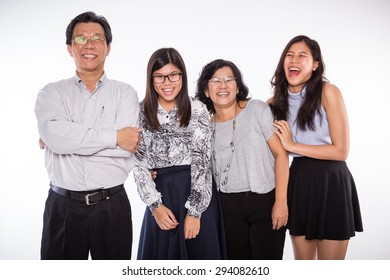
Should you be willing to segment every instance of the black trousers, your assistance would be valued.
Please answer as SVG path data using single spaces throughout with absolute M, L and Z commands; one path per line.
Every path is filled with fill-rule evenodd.
M 124 189 L 109 198 L 94 205 L 86 205 L 85 203 L 67 198 L 56 193 L 50 189 L 45 205 L 44 216 L 44 221 L 41 245 L 41 259 L 62 260 L 87 260 L 90 254 L 92 259 L 103 260 L 118 260 L 131 259 L 132 241 L 132 226 L 130 202 Z
M 275 199 L 275 190 L 265 194 L 259 194 L 251 192 L 233 193 L 220 193 L 222 207 L 225 224 L 226 235 L 228 248 L 228 258 L 236 260 L 281 260 L 283 256 L 286 228 L 284 227 L 278 230 L 272 230 L 272 209 Z

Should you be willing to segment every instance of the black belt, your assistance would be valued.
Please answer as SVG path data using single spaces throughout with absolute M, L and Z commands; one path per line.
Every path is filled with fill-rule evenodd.
M 55 192 L 58 194 L 68 198 L 80 201 L 86 203 L 86 205 L 92 205 L 98 203 L 103 200 L 108 199 L 113 195 L 124 189 L 124 185 L 122 184 L 111 188 L 94 190 L 92 191 L 73 191 L 61 188 L 61 187 L 54 185 L 50 182 L 50 188 Z

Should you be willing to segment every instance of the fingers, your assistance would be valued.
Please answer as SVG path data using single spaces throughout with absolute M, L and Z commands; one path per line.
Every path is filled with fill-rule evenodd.
M 171 224 L 173 223 L 166 222 L 162 222 L 159 224 L 158 225 L 161 230 L 170 230 L 175 229 L 177 225 Z
M 39 147 L 40 149 L 44 149 L 46 145 L 45 144 L 41 138 L 39 138 Z
M 294 142 L 292 138 L 292 136 L 289 125 L 286 121 L 275 121 L 272 125 L 272 129 L 274 133 L 278 136 L 284 149 L 290 152 L 294 149 Z
M 153 170 L 151 170 L 151 175 L 153 180 L 155 180 L 157 177 L 157 171 Z
M 142 130 L 142 129 L 134 127 L 126 127 L 121 129 L 117 130 L 117 145 L 123 149 L 128 151 L 132 153 L 134 153 L 138 150 L 140 143 L 141 139 L 141 135 L 140 134 Z
M 191 230 L 189 230 L 185 231 L 185 237 L 186 241 L 188 239 L 195 239 L 199 233 L 199 230 L 195 229 Z
M 160 229 L 165 230 L 170 230 L 176 228 L 178 224 L 179 223 L 174 220 L 169 219 L 171 218 L 165 218 L 164 220 L 163 218 L 159 224 Z
M 141 133 L 142 129 L 134 127 L 132 128 L 131 128 L 134 132 L 134 136 L 132 137 L 136 138 L 132 141 L 130 141 L 130 145 L 135 142 L 135 143 L 131 151 L 132 153 L 136 153 L 140 145 L 141 139 Z
M 168 220 L 170 224 L 174 224 L 176 226 L 178 223 L 174 215 L 171 211 L 171 210 L 167 208 Z
M 153 215 L 154 215 L 157 224 L 161 230 L 168 230 L 175 229 L 179 224 L 170 209 L 163 205 L 160 205 L 158 208 L 154 209 Z M 184 221 L 184 235 L 185 239 L 192 239 L 197 237 L 200 231 L 200 218 L 192 216 L 187 216 Z
M 163 230 L 170 230 L 176 228 L 179 223 L 177 221 L 170 209 L 163 205 L 160 206 L 154 210 L 153 214 L 155 218 L 157 225 Z
M 285 218 L 273 218 L 272 221 L 272 226 L 273 230 L 278 230 L 284 226 L 288 225 L 287 224 L 287 220 L 289 219 Z
M 139 144 L 135 144 L 137 145 L 134 145 L 133 149 L 132 147 L 131 149 L 131 153 L 136 153 L 139 147 Z
M 289 126 L 287 122 L 283 120 L 279 121 L 276 121 L 272 124 L 274 128 L 274 132 L 279 135 L 280 134 L 284 132 L 289 133 L 290 131 L 290 130 Z
M 185 239 L 193 239 L 197 237 L 200 231 L 200 218 L 199 218 L 192 216 L 188 216 L 185 218 L 184 229 L 184 235 Z

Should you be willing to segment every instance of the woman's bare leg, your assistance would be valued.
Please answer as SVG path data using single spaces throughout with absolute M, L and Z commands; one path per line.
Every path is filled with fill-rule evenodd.
M 317 259 L 317 240 L 307 240 L 306 241 L 305 236 L 291 236 L 292 245 L 294 254 L 294 258 L 297 260 L 313 260 Z
M 349 240 L 317 240 L 318 248 L 318 259 L 323 260 L 344 260 L 346 255 Z
M 294 258 L 297 260 L 313 260 L 317 259 L 322 260 L 344 260 L 346 255 L 349 240 L 306 240 L 304 236 L 291 236 L 292 243 L 294 254 Z

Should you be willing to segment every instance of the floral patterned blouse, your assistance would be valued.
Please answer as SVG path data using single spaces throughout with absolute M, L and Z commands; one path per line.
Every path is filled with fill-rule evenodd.
M 206 210 L 211 200 L 212 188 L 211 157 L 211 135 L 210 116 L 205 105 L 197 99 L 191 98 L 192 113 L 190 122 L 187 127 L 181 127 L 178 118 L 178 111 L 176 105 L 171 111 L 166 112 L 159 103 L 158 112 L 158 119 L 161 125 L 159 130 L 154 130 L 146 123 L 142 101 L 140 105 L 140 113 L 139 124 L 142 129 L 142 139 L 138 150 L 136 154 L 136 164 L 133 172 L 138 192 L 143 202 L 147 204 L 151 210 L 163 203 L 160 193 L 157 191 L 155 183 L 151 176 L 151 171 L 155 168 L 160 168 L 185 165 L 191 165 L 191 189 L 190 194 L 185 204 L 187 211 L 187 215 L 196 216 L 200 217 L 202 212 Z

